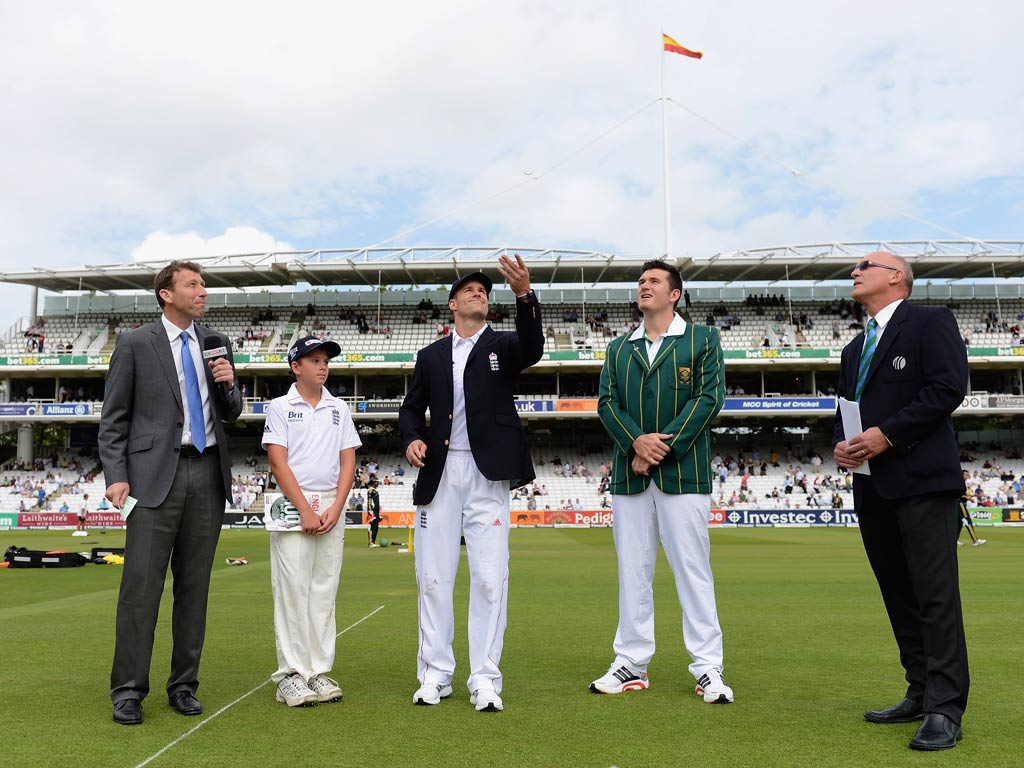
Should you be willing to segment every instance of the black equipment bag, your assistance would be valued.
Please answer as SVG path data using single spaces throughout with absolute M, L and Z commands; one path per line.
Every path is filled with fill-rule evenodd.
M 77 567 L 85 565 L 89 559 L 77 553 L 48 553 L 44 551 L 35 551 L 20 547 L 11 546 L 6 550 L 4 558 L 11 568 L 54 568 Z

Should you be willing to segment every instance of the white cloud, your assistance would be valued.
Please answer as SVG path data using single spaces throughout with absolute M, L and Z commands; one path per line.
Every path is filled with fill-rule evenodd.
M 280 251 L 295 251 L 294 247 L 289 243 L 277 241 L 269 234 L 252 227 L 237 226 L 229 228 L 224 234 L 206 239 L 195 232 L 171 234 L 161 230 L 148 235 L 142 243 L 131 252 L 132 259 L 137 262 L 168 262 L 174 260 L 188 260 L 210 256 L 220 256 L 242 254 L 256 254 Z
M 295 2 L 275 4 L 183 0 L 137 4 L 98 0 L 52 8 L 45 3 L 5 3 L 0 31 L 0 65 L 7 74 L 1 100 L 0 145 L 7 149 L 0 184 L 0 219 L 8 253 L 50 266 L 232 250 L 351 247 L 373 243 L 453 208 L 457 213 L 397 244 L 502 243 L 660 253 L 662 244 L 660 112 L 653 107 L 535 183 L 483 203 L 477 203 L 566 157 L 659 95 L 660 30 L 706 53 L 703 61 L 665 57 L 667 94 L 755 145 L 757 153 L 674 106 L 669 109 L 675 252 L 696 255 L 737 248 L 861 237 L 877 222 L 905 210 L 932 221 L 965 207 L 944 199 L 942 211 L 921 210 L 922 202 L 974 186 L 982 191 L 972 205 L 991 214 L 982 181 L 1024 175 L 1024 86 L 1024 51 L 1016 39 L 1024 18 L 1024 6 L 995 0 L 832 3 L 790 0 L 767 4 L 733 0 L 702 4 L 671 1 L 474 3 L 467 0 L 365 3 Z M 989 236 L 967 211 L 955 226 L 973 236 Z M 804 172 L 802 188 L 775 161 Z

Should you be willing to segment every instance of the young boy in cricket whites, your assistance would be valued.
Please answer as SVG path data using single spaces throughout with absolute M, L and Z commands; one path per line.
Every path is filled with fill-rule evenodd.
M 341 700 L 343 691 L 329 676 L 335 658 L 335 601 L 342 563 L 345 531 L 343 508 L 354 480 L 355 449 L 361 445 L 346 403 L 330 394 L 325 387 L 329 359 L 341 354 L 338 344 L 309 336 L 300 339 L 289 349 L 288 362 L 295 381 L 286 395 L 273 399 L 268 408 L 262 443 L 266 449 L 277 485 L 299 513 L 302 531 L 270 532 L 271 572 L 278 668 L 271 677 L 277 685 L 276 701 L 295 707 Z

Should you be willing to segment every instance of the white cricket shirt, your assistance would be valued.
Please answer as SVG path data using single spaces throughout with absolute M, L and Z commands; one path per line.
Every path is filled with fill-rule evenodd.
M 320 400 L 315 408 L 303 400 L 294 382 L 286 395 L 273 399 L 267 409 L 262 444 L 264 448 L 269 444 L 284 446 L 288 451 L 287 464 L 292 471 L 300 488 L 312 491 L 336 490 L 339 478 L 339 455 L 342 450 L 361 446 L 347 403 L 331 395 L 327 389 L 323 387 Z

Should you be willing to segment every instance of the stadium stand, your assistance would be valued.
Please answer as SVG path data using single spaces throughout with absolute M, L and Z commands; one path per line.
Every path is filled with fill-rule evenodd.
M 295 338 L 309 334 L 323 335 L 348 348 L 387 353 L 412 353 L 438 338 L 451 317 L 445 305 L 434 319 L 432 311 L 419 309 L 412 296 L 408 296 L 409 305 L 370 306 L 344 303 L 317 307 L 312 315 L 300 308 L 260 318 L 259 312 L 211 307 L 205 321 L 230 336 L 235 351 L 275 353 L 285 352 Z M 751 303 L 696 302 L 680 311 L 693 322 L 718 326 L 724 349 L 813 348 L 841 347 L 863 330 L 863 318 L 857 306 L 848 301 L 776 303 L 757 304 Z M 116 335 L 151 321 L 156 309 L 150 311 L 114 314 L 84 313 L 75 318 L 52 315 L 41 318 L 20 336 L 7 336 L 1 348 L 4 355 L 41 354 L 33 341 L 45 332 L 45 354 L 110 354 Z M 544 303 L 547 350 L 604 350 L 614 337 L 635 328 L 639 317 L 628 300 L 584 310 L 577 304 Z M 1024 298 L 1000 301 L 982 300 L 950 304 L 968 346 L 992 347 L 1021 345 L 1024 322 Z M 509 303 L 492 304 L 491 324 L 500 331 L 515 327 Z
M 988 447 L 1017 443 L 1005 419 L 1023 411 L 1024 244 L 943 243 L 837 244 L 730 253 L 680 264 L 689 282 L 690 303 L 679 308 L 693 322 L 718 326 L 726 356 L 728 394 L 754 410 L 728 409 L 718 418 L 714 444 L 727 471 L 713 498 L 718 506 L 784 508 L 819 503 L 853 506 L 845 476 L 834 467 L 829 445 L 838 350 L 861 331 L 864 317 L 848 297 L 850 264 L 878 246 L 901 253 L 916 264 L 915 302 L 949 305 L 969 346 L 971 389 L 959 418 L 986 448 L 964 455 L 974 495 L 983 503 L 1017 503 L 1023 464 L 1014 450 Z M 394 419 L 417 351 L 451 329 L 445 289 L 421 287 L 446 284 L 465 270 L 493 267 L 498 249 L 434 249 L 424 257 L 417 248 L 375 252 L 322 253 L 213 258 L 203 267 L 212 288 L 204 321 L 232 338 L 247 405 L 231 436 L 234 459 L 233 507 L 260 513 L 268 468 L 257 434 L 264 401 L 289 386 L 282 356 L 295 339 L 310 332 L 336 340 L 348 357 L 336 365 L 330 385 L 351 404 L 365 444 L 359 459 L 376 458 L 387 481 L 379 487 L 384 511 L 411 509 L 413 470 L 392 474 L 404 461 L 394 433 Z M 80 460 L 84 466 L 0 471 L 0 481 L 15 493 L 0 491 L 0 513 L 31 505 L 41 484 L 52 509 L 78 492 L 103 495 L 102 475 L 82 480 L 98 468 L 80 449 L 94 446 L 106 361 L 119 334 L 156 318 L 151 266 L 115 265 L 62 272 L 0 274 L 0 278 L 59 292 L 45 298 L 43 314 L 21 321 L 0 340 L 0 408 L 0 456 L 33 458 L 47 452 L 31 445 L 27 427 L 63 430 L 70 448 L 58 452 L 58 462 Z M 638 318 L 630 286 L 643 259 L 579 252 L 539 251 L 525 254 L 543 303 L 547 358 L 524 375 L 519 396 L 525 412 L 543 495 L 512 498 L 514 511 L 579 503 L 586 509 L 602 509 L 601 469 L 612 457 L 593 408 L 604 351 L 612 338 L 633 328 Z M 498 330 L 513 329 L 512 294 L 498 283 L 492 294 L 490 323 Z M 759 451 L 763 460 L 776 453 L 779 465 L 740 470 L 740 455 L 748 462 Z M 799 468 L 806 474 L 809 492 L 784 492 Z M 795 396 L 824 399 L 802 411 L 800 403 L 782 402 Z M 783 263 L 793 272 L 793 281 L 783 280 Z

